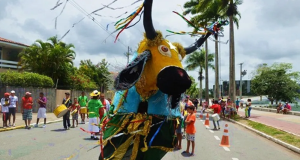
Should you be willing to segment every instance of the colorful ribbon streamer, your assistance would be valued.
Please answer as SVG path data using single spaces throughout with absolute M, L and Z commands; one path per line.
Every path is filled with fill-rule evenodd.
M 166 119 L 166 117 L 163 122 L 162 120 L 162 122 L 157 130 L 151 139 L 149 143 L 149 146 L 150 148 L 154 139 L 157 135 L 161 128 Z

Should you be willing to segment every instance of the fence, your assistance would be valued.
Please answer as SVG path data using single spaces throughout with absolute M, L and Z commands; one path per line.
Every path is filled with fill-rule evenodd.
M 3 87 L 0 87 L 0 98 L 2 98 L 3 97 L 5 92 L 9 92 L 10 94 L 11 90 L 15 90 L 15 94 L 18 98 L 18 102 L 17 111 L 19 114 L 21 110 L 22 101 L 22 97 L 26 94 L 24 93 L 28 92 L 32 93 L 32 97 L 34 102 L 33 108 L 33 112 L 37 112 L 39 107 L 38 103 L 36 102 L 39 98 L 39 93 L 42 91 L 47 99 L 47 112 L 53 112 L 57 105 L 63 104 L 62 103 L 63 98 L 65 98 L 65 92 L 70 92 L 72 100 L 74 97 L 78 97 L 80 96 L 82 91 L 76 90 L 60 90 L 53 88 L 44 88 L 24 87 L 19 87 L 7 86 Z M 105 91 L 105 97 L 108 98 L 112 99 L 114 92 L 112 91 Z M 88 99 L 91 97 L 89 96 L 92 91 L 93 90 L 85 90 L 86 95 Z

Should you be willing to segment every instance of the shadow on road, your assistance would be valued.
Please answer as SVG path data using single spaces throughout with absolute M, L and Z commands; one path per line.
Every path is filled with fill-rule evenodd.
M 83 138 L 83 140 L 92 141 L 97 141 L 90 138 Z
M 67 130 L 63 129 L 54 129 L 56 130 L 52 130 L 50 131 L 59 132 L 63 132 Z

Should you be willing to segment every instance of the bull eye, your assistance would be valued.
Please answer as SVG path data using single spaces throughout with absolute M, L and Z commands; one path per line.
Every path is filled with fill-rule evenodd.
M 171 57 L 171 52 L 169 48 L 163 45 L 159 45 L 161 46 L 158 46 L 158 49 L 161 54 L 168 57 Z

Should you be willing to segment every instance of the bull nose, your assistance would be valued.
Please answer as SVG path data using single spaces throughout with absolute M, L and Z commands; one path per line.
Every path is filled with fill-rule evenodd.
M 173 66 L 169 66 L 171 67 L 167 67 L 160 71 L 160 72 L 157 77 L 157 87 L 164 93 L 170 95 L 177 95 L 183 93 L 189 88 L 190 88 L 192 82 L 186 71 L 181 68 Z

